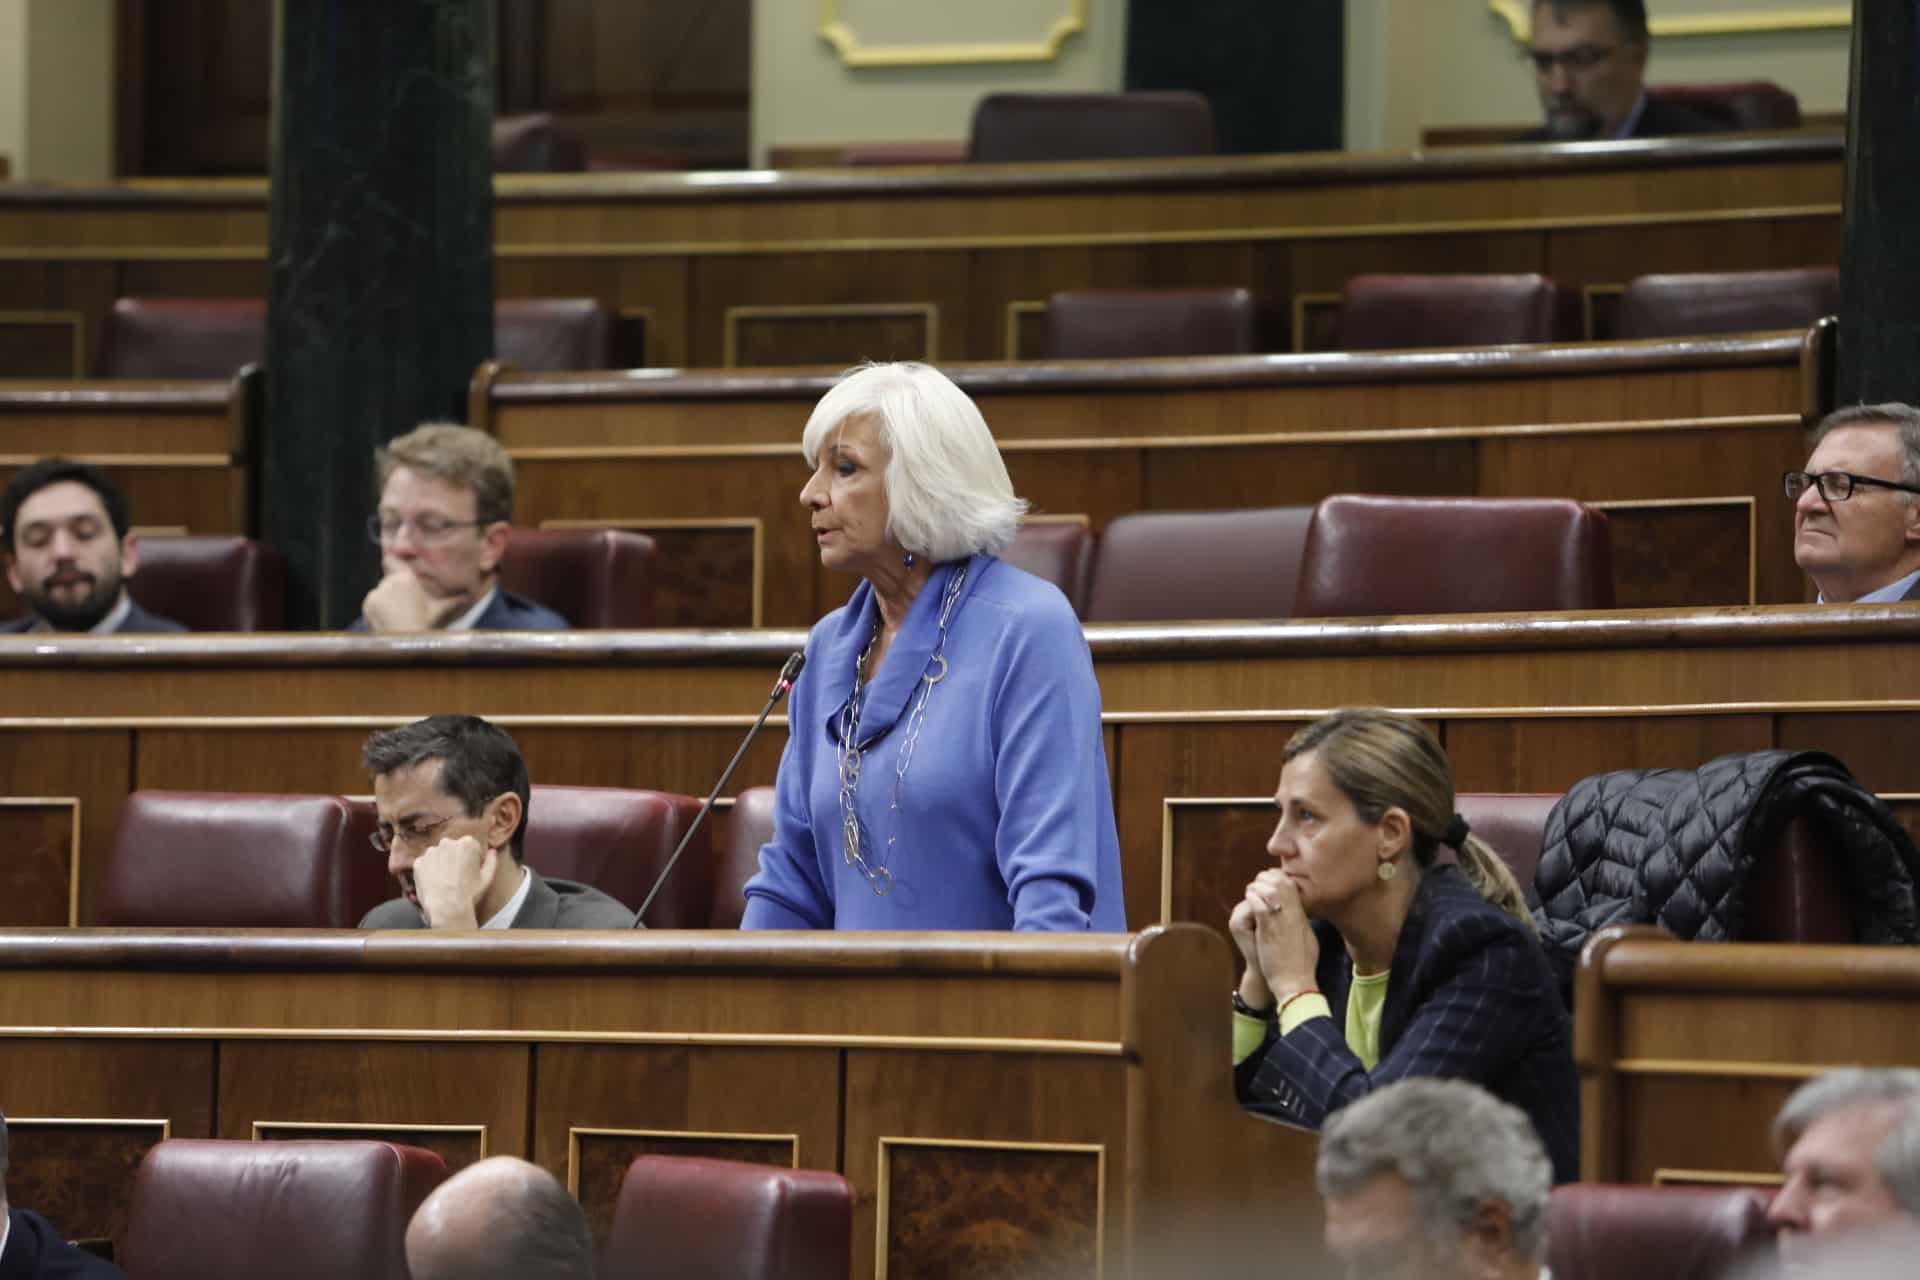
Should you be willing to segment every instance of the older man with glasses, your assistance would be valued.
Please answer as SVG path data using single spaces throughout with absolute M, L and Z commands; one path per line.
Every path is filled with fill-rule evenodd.
M 511 462 L 502 447 L 484 432 L 454 424 L 426 424 L 389 442 L 374 455 L 379 508 L 368 524 L 368 536 L 381 548 L 383 576 L 363 602 L 363 615 L 350 629 L 379 631 L 470 630 L 565 630 L 570 623 L 555 611 L 502 590 L 496 581 L 512 520 L 514 479 Z
M 1728 126 L 1678 104 L 1649 98 L 1642 82 L 1651 44 L 1645 0 L 1538 0 L 1533 6 L 1528 56 L 1535 70 L 1538 91 L 1546 119 L 1545 127 L 1528 140 L 1563 141 L 1647 138 L 1714 131 Z
M 378 825 L 371 839 L 401 887 L 402 896 L 377 906 L 360 922 L 363 929 L 626 929 L 634 926 L 635 915 L 606 894 L 580 883 L 543 877 L 524 865 L 522 848 L 530 799 L 529 774 L 515 742 L 505 731 L 475 716 L 441 715 L 373 734 L 363 747 L 363 763 L 373 782 Z
M 1847 407 L 1825 417 L 1815 430 L 1812 450 L 1804 469 L 1784 476 L 1785 494 L 1794 502 L 1795 562 L 1813 579 L 1821 603 L 1920 601 L 1920 411 L 1901 402 Z

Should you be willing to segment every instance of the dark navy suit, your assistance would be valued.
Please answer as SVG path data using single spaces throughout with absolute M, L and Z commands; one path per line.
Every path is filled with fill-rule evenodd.
M 124 1273 L 117 1266 L 69 1244 L 64 1236 L 37 1214 L 24 1210 L 11 1210 L 8 1214 L 10 1225 L 4 1250 L 0 1255 L 0 1280 L 125 1280 Z
M 1316 978 L 1334 1016 L 1310 1019 L 1283 1037 L 1270 1027 L 1266 1043 L 1236 1068 L 1236 1092 L 1248 1109 L 1316 1129 L 1329 1114 L 1385 1085 L 1406 1077 L 1459 1077 L 1479 1084 L 1530 1115 L 1553 1161 L 1555 1182 L 1573 1181 L 1578 1175 L 1578 1082 L 1572 1058 L 1570 1023 L 1539 941 L 1519 920 L 1484 900 L 1457 868 L 1442 864 L 1425 871 L 1396 945 L 1380 1027 L 1380 1061 L 1369 1073 L 1345 1042 L 1344 1027 L 1353 967 L 1337 931 L 1322 922 L 1314 926 L 1321 947 Z
M 189 629 L 174 620 L 149 613 L 136 602 L 130 602 L 130 611 L 113 634 L 160 633 L 184 633 Z M 0 622 L 0 634 L 23 633 L 30 631 L 36 621 L 36 615 L 30 613 L 22 617 Z M 68 634 L 87 634 L 80 632 Z
M 492 601 L 475 621 L 472 630 L 533 631 L 570 630 L 572 625 L 561 615 L 546 607 L 503 590 L 497 590 Z M 350 624 L 349 631 L 367 631 L 371 629 L 363 615 Z

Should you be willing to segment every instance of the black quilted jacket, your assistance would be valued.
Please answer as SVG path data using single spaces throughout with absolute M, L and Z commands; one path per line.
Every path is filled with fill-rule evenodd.
M 1790 818 L 1804 813 L 1839 859 L 1853 913 L 1855 939 L 1872 943 L 1920 943 L 1920 912 L 1915 908 L 1920 855 L 1899 821 L 1833 757 L 1819 752 L 1772 751 L 1721 756 L 1696 770 L 1654 769 L 1609 772 L 1582 779 L 1549 814 L 1535 883 L 1539 905 L 1533 914 L 1566 994 L 1580 950 L 1592 932 L 1613 923 L 1656 923 L 1683 939 L 1726 940 L 1741 937 L 1743 888 L 1754 859 Z

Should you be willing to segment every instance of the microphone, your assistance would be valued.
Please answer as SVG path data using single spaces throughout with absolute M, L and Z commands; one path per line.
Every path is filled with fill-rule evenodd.
M 654 883 L 636 915 L 635 928 L 640 928 L 642 919 L 671 874 L 693 836 L 700 828 L 735 769 L 778 702 L 792 687 L 805 664 L 805 653 L 796 651 L 786 659 L 763 708 L 723 771 Z

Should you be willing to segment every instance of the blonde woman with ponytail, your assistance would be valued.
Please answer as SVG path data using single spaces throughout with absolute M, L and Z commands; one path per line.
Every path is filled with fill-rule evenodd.
M 1329 714 L 1298 732 L 1287 745 L 1275 800 L 1279 819 L 1267 848 L 1277 865 L 1257 875 L 1228 921 L 1245 967 L 1233 999 L 1236 1090 L 1247 1108 L 1312 1128 L 1341 1107 L 1397 1079 L 1420 1076 L 1468 1078 L 1528 1113 L 1553 1159 L 1556 1183 L 1578 1176 L 1578 1091 L 1568 1018 L 1528 915 L 1523 891 L 1504 862 L 1457 814 L 1450 766 L 1436 738 L 1414 718 L 1376 708 L 1347 708 Z M 1439 860 L 1443 845 L 1454 850 L 1458 865 Z

